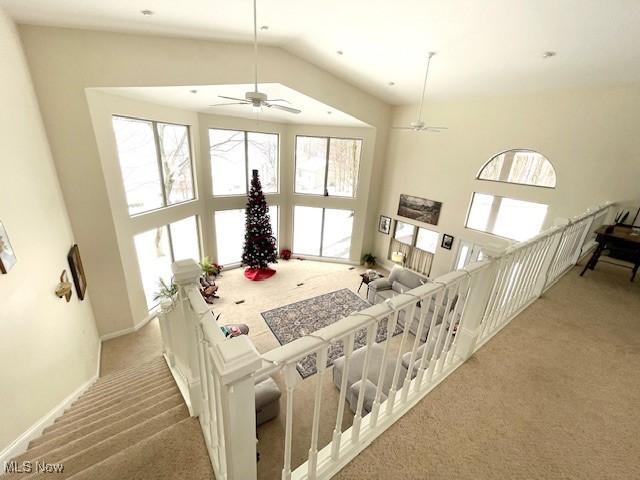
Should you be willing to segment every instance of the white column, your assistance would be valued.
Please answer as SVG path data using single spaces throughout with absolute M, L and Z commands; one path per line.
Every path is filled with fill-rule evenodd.
M 201 269 L 193 259 L 175 262 L 172 266 L 174 277 L 174 282 L 179 288 L 177 304 L 174 308 L 178 310 L 180 322 L 176 322 L 170 328 L 183 328 L 182 337 L 185 342 L 186 358 L 184 360 L 187 366 L 187 371 L 183 372 L 187 384 L 193 416 L 199 416 L 201 409 L 202 385 L 201 387 L 198 357 L 198 327 L 200 319 L 191 307 L 186 289 L 190 287 L 199 288 L 199 279 L 202 273 Z

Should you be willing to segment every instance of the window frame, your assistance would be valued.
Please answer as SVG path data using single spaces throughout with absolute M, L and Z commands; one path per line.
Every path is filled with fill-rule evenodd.
M 225 127 L 221 128 L 209 126 L 207 128 L 207 135 L 209 164 L 209 179 L 211 182 L 210 194 L 212 198 L 233 198 L 246 197 L 250 191 L 251 176 L 249 171 L 248 138 L 248 133 L 275 135 L 277 139 L 276 170 L 276 192 L 262 192 L 266 195 L 278 195 L 281 193 L 280 174 L 280 156 L 281 150 L 280 133 L 268 131 L 261 131 L 238 129 Z M 246 183 L 246 192 L 238 194 L 215 194 L 213 183 L 213 168 L 211 154 L 210 130 L 228 131 L 231 132 L 242 132 L 244 139 L 244 167 Z
M 495 198 L 515 200 L 529 203 L 543 205 L 547 207 L 547 209 L 542 224 L 543 225 L 547 218 L 549 211 L 549 204 L 518 198 L 510 197 L 503 195 L 499 195 L 492 193 L 473 191 L 469 202 L 464 224 L 464 228 L 471 231 L 493 236 L 511 242 L 521 242 L 515 239 L 496 234 L 492 232 L 468 227 L 469 218 L 473 204 L 474 197 L 476 194 L 487 195 L 491 196 Z M 494 215 L 494 226 L 499 212 L 499 206 L 496 212 L 491 211 Z
M 146 298 L 146 292 L 144 292 L 144 283 L 142 280 L 142 270 L 135 242 L 135 238 L 139 235 L 162 228 L 166 228 L 167 240 L 169 247 L 169 253 L 171 264 L 175 263 L 174 245 L 170 225 L 189 218 L 194 217 L 196 229 L 196 236 L 198 244 L 198 251 L 200 258 L 202 258 L 203 250 L 203 244 L 201 236 L 201 230 L 200 216 L 194 213 L 193 215 L 189 215 L 175 220 L 134 233 L 131 237 L 133 244 L 133 250 L 136 255 L 136 262 L 138 265 L 138 274 L 140 277 L 140 284 L 143 289 L 144 295 Z M 159 306 L 160 302 L 158 299 L 158 302 L 151 306 L 147 305 L 149 313 Z
M 423 227 L 401 220 L 395 219 L 392 239 L 397 241 L 403 244 L 430 254 L 435 255 L 437 251 L 441 233 L 435 230 Z M 431 252 L 427 250 L 420 248 L 416 245 L 419 232 L 420 229 L 436 233 L 438 236 L 438 241 L 436 242 L 436 246 L 435 251 Z M 412 240 L 410 244 L 405 243 L 396 238 L 396 234 L 398 223 L 401 223 L 412 226 L 414 229 L 412 236 Z
M 475 180 L 486 182 L 498 183 L 502 184 L 549 189 L 556 189 L 558 184 L 558 178 L 555 166 L 553 164 L 546 155 L 536 150 L 529 148 L 509 148 L 491 156 L 481 167 L 476 175 Z M 553 186 L 540 185 L 531 183 L 513 182 L 509 181 L 480 178 L 482 173 L 488 165 L 498 157 L 511 151 L 535 153 L 543 157 L 552 167 L 555 179 L 555 182 Z
M 358 199 L 359 183 L 361 169 L 362 153 L 365 140 L 361 137 L 352 137 L 330 136 L 316 135 L 296 134 L 294 142 L 294 158 L 293 181 L 293 191 L 294 195 L 300 195 L 318 197 L 329 197 L 347 199 Z M 330 146 L 332 139 L 339 140 L 355 140 L 360 141 L 360 157 L 358 160 L 358 168 L 355 177 L 354 191 L 352 196 L 333 195 L 328 194 L 328 182 L 329 168 Z M 297 145 L 299 137 L 312 138 L 317 138 L 326 140 L 325 164 L 323 194 L 307 193 L 301 193 L 296 190 L 297 186 L 296 180 L 298 159 L 297 154 Z
M 348 261 L 351 259 L 352 245 L 349 245 L 349 256 L 345 258 L 341 257 L 336 257 L 323 255 L 324 246 L 325 220 L 325 214 L 327 209 L 332 210 L 339 210 L 353 213 L 352 214 L 352 218 L 351 243 L 353 240 L 353 229 L 355 225 L 355 220 L 356 214 L 355 210 L 347 208 L 333 208 L 331 207 L 296 204 L 292 205 L 291 215 L 292 235 L 291 240 L 292 248 L 292 253 L 296 255 L 302 255 L 313 258 L 319 258 L 343 261 Z M 295 245 L 294 241 L 295 235 L 295 207 L 300 207 L 317 208 L 322 210 L 320 234 L 319 253 L 318 255 L 299 253 L 295 252 Z
M 161 183 L 160 186 L 164 206 L 147 210 L 133 214 L 129 213 L 128 208 L 127 192 L 124 186 L 124 177 L 121 164 L 117 142 L 117 138 L 114 130 L 114 135 L 116 155 L 118 159 L 118 167 L 120 171 L 120 178 L 124 192 L 124 198 L 127 205 L 127 213 L 130 218 L 134 218 L 163 210 L 169 208 L 197 201 L 199 197 L 197 186 L 193 150 L 192 146 L 191 125 L 183 124 L 174 122 L 155 120 L 147 118 L 116 114 L 111 115 L 112 122 L 115 117 L 131 120 L 151 123 L 154 137 L 154 144 L 156 155 L 156 162 Z M 190 162 L 191 166 L 191 178 L 193 190 L 193 198 L 172 204 L 167 204 L 167 194 L 164 182 L 164 174 L 162 164 L 162 158 L 160 146 L 160 136 L 158 130 L 158 124 L 163 124 L 184 127 L 187 129 L 187 136 Z

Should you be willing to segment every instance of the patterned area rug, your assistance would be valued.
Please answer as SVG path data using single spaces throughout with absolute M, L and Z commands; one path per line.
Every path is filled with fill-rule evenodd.
M 371 305 L 347 288 L 260 313 L 281 345 L 287 344 L 294 340 L 333 323 L 351 314 L 363 310 Z M 300 360 L 297 365 L 297 370 L 304 379 L 316 373 L 316 355 L 312 354 Z M 327 366 L 332 365 L 334 360 L 343 355 L 343 346 L 342 341 L 329 345 Z M 354 350 L 366 345 L 366 329 L 361 329 L 355 334 Z M 377 343 L 387 339 L 386 322 L 380 322 L 376 337 Z M 402 332 L 401 328 L 397 326 L 394 336 Z

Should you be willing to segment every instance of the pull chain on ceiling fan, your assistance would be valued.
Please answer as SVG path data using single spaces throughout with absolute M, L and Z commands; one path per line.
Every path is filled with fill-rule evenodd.
M 430 65 L 432 57 L 435 55 L 435 52 L 429 52 L 423 86 L 421 99 L 419 104 L 417 121 L 411 122 L 409 126 L 391 127 L 394 129 L 409 130 L 416 131 L 439 132 L 448 128 L 446 127 L 438 127 L 425 125 L 424 121 L 422 120 L 422 116 L 425 97 L 427 83 Z
M 250 105 L 256 111 L 261 111 L 262 107 L 278 109 L 294 114 L 300 114 L 301 110 L 283 105 L 278 104 L 273 102 L 283 102 L 290 103 L 284 99 L 269 99 L 267 94 L 263 93 L 258 90 L 258 52 L 257 29 L 257 0 L 253 0 L 253 21 L 254 55 L 254 91 L 246 92 L 244 99 L 219 95 L 217 97 L 227 100 L 231 100 L 234 102 L 210 105 L 210 107 L 216 107 L 234 105 Z

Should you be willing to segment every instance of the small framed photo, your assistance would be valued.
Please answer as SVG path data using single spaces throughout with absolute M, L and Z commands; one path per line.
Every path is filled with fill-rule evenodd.
M 381 215 L 379 220 L 378 231 L 381 233 L 388 234 L 390 233 L 391 219 L 390 217 L 385 216 Z
M 453 245 L 454 240 L 453 236 L 447 234 L 443 234 L 441 245 L 442 248 L 449 250 L 451 250 Z
M 80 300 L 84 300 L 87 284 L 78 246 L 76 243 L 70 250 L 68 254 L 68 261 L 75 286 L 77 294 Z
M 3 274 L 7 274 L 13 267 L 16 263 L 17 259 L 13 250 L 11 244 L 9 240 L 8 235 L 2 222 L 0 222 L 0 272 Z

